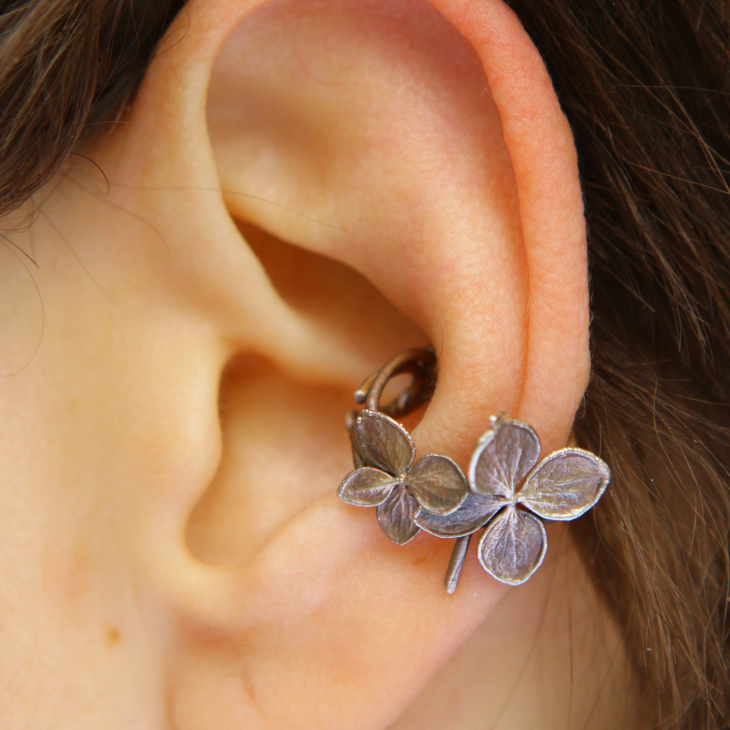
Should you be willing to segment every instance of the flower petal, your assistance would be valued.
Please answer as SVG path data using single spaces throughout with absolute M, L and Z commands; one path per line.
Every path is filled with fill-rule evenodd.
M 478 558 L 485 571 L 501 582 L 511 585 L 519 585 L 528 580 L 541 564 L 547 548 L 547 536 L 542 521 L 529 513 L 510 505 L 497 516 L 487 527 L 480 540 L 478 548 Z
M 369 466 L 377 467 L 397 476 L 403 473 L 411 464 L 415 456 L 415 448 L 409 435 L 401 425 L 384 414 L 374 411 L 362 410 L 357 418 L 355 429 L 358 449 L 365 463 Z
M 377 518 L 383 532 L 396 544 L 403 545 L 413 539 L 421 529 L 414 522 L 414 518 L 419 508 L 418 503 L 409 491 L 404 485 L 398 484 L 393 490 L 387 500 L 377 508 Z
M 542 461 L 538 467 L 530 474 L 523 487 L 517 495 L 519 502 L 539 515 L 549 520 L 570 520 L 575 519 L 594 506 L 605 490 L 610 480 L 610 470 L 602 460 L 590 452 L 575 448 L 566 448 L 555 452 Z
M 357 506 L 376 506 L 382 504 L 392 492 L 397 480 L 389 474 L 378 469 L 363 467 L 353 471 L 345 477 L 338 489 L 338 495 L 341 500 L 349 504 Z
M 358 469 L 364 466 L 364 461 L 358 449 L 357 439 L 354 428 L 348 432 L 350 437 L 352 451 L 353 461 L 355 469 Z
M 361 455 L 356 448 L 354 444 L 352 446 L 352 451 L 353 463 L 356 469 L 358 469 L 364 466 L 364 462 Z
M 538 460 L 540 451 L 540 443 L 537 435 L 528 425 L 509 419 L 495 421 L 495 426 L 481 437 L 473 454 L 469 470 L 469 482 L 473 490 L 486 494 L 495 494 L 510 498 L 514 496 L 516 489 Z
M 405 475 L 405 482 L 421 506 L 430 512 L 439 515 L 445 515 L 457 509 L 463 502 L 466 497 L 468 490 L 466 479 L 457 464 L 447 457 L 433 454 L 422 457 Z
M 473 492 L 469 492 L 461 506 L 455 511 L 443 516 L 433 514 L 423 509 L 418 514 L 415 519 L 416 524 L 428 532 L 438 537 L 453 538 L 461 537 L 471 534 L 488 522 L 495 513 L 504 506 L 504 503 L 490 496 L 483 495 Z

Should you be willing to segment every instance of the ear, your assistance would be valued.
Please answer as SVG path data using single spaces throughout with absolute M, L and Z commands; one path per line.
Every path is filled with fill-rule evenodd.
M 95 148 L 95 158 L 110 177 L 111 193 L 104 204 L 133 214 L 145 257 L 124 291 L 154 291 L 154 316 L 195 322 L 178 343 L 143 341 L 166 365 L 153 373 L 159 398 L 139 404 L 150 432 L 164 455 L 159 480 L 146 475 L 145 509 L 136 532 L 136 569 L 172 631 L 165 680 L 176 727 L 378 728 L 392 722 L 424 683 L 496 605 L 506 589 L 487 578 L 472 558 L 456 596 L 447 597 L 441 583 L 451 545 L 423 535 L 403 549 L 387 543 L 370 511 L 343 506 L 334 493 L 348 466 L 347 436 L 335 436 L 320 416 L 347 407 L 341 396 L 401 347 L 426 339 L 436 346 L 440 369 L 437 393 L 413 436 L 420 453 L 446 453 L 463 465 L 491 415 L 503 409 L 535 426 L 547 451 L 564 444 L 588 379 L 588 307 L 585 232 L 574 145 L 540 55 L 512 12 L 500 0 L 412 2 L 276 2 L 256 10 L 258 3 L 192 0 L 171 29 L 124 126 Z M 337 306 L 307 307 L 322 290 L 281 273 L 300 254 L 280 241 L 345 265 L 372 283 L 391 304 L 355 277 L 352 290 L 337 292 Z M 307 425 L 288 430 L 298 458 L 287 459 L 272 446 L 268 461 L 244 451 L 253 439 L 281 432 L 282 422 Z M 278 460 L 306 476 L 266 490 Z M 222 433 L 218 426 L 217 384 L 228 365 Z M 111 212 L 97 229 L 122 246 Z M 229 367 L 244 352 L 260 357 L 261 366 Z

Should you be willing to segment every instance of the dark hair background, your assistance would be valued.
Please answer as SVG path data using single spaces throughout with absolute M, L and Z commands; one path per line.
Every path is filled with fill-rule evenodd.
M 510 0 L 544 57 L 577 142 L 586 206 L 592 281 L 593 377 L 575 427 L 578 443 L 600 453 L 613 469 L 613 485 L 591 516 L 573 526 L 593 578 L 625 629 L 627 644 L 645 683 L 646 702 L 658 728 L 730 728 L 729 550 L 730 524 L 729 450 L 730 330 L 730 7 L 724 0 Z M 0 3 L 0 215 L 23 203 L 58 170 L 80 140 L 122 115 L 182 0 L 18 0 Z

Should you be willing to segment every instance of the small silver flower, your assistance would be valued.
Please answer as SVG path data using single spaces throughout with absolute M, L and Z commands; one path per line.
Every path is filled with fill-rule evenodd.
M 413 520 L 422 506 L 434 515 L 447 515 L 460 507 L 468 493 L 466 478 L 454 461 L 442 455 L 426 455 L 413 465 L 416 451 L 410 436 L 404 428 L 394 420 L 381 412 L 366 409 L 359 412 L 351 429 L 351 436 L 356 464 L 363 464 L 343 479 L 338 491 L 339 498 L 350 505 L 369 507 L 377 506 L 377 516 L 381 529 L 394 542 L 402 545 L 413 539 L 420 530 Z
M 549 455 L 538 464 L 540 444 L 537 434 L 526 424 L 508 418 L 492 417 L 492 428 L 481 437 L 472 456 L 469 469 L 469 494 L 458 509 L 447 515 L 439 515 L 426 507 L 414 518 L 417 525 L 434 535 L 447 538 L 464 537 L 487 525 L 478 545 L 478 557 L 483 568 L 496 579 L 511 585 L 518 585 L 528 580 L 541 564 L 547 548 L 547 537 L 542 519 L 553 520 L 573 520 L 594 506 L 605 490 L 610 478 L 608 466 L 592 453 L 578 448 L 564 448 Z

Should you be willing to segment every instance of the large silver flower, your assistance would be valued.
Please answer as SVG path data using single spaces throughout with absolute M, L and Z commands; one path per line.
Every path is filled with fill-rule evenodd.
M 433 454 L 425 456 L 413 465 L 416 452 L 412 439 L 405 429 L 394 420 L 381 412 L 366 409 L 360 411 L 351 430 L 351 435 L 356 464 L 363 464 L 343 479 L 337 494 L 347 504 L 368 507 L 377 506 L 377 516 L 381 529 L 394 542 L 402 545 L 413 539 L 420 530 L 413 520 L 421 507 L 427 509 L 430 514 L 444 516 L 458 509 L 468 494 L 467 481 L 460 468 L 448 457 Z
M 478 545 L 478 557 L 485 571 L 500 581 L 512 585 L 524 583 L 542 563 L 547 547 L 547 537 L 542 519 L 553 520 L 573 520 L 594 506 L 605 490 L 610 478 L 608 466 L 592 453 L 578 448 L 564 448 L 549 455 L 538 464 L 540 444 L 537 434 L 526 424 L 508 418 L 493 417 L 491 429 L 484 434 L 477 444 L 469 466 L 469 494 L 458 509 L 446 515 L 436 513 L 426 507 L 417 514 L 415 521 L 418 526 L 439 537 L 454 538 L 464 537 L 487 525 Z

